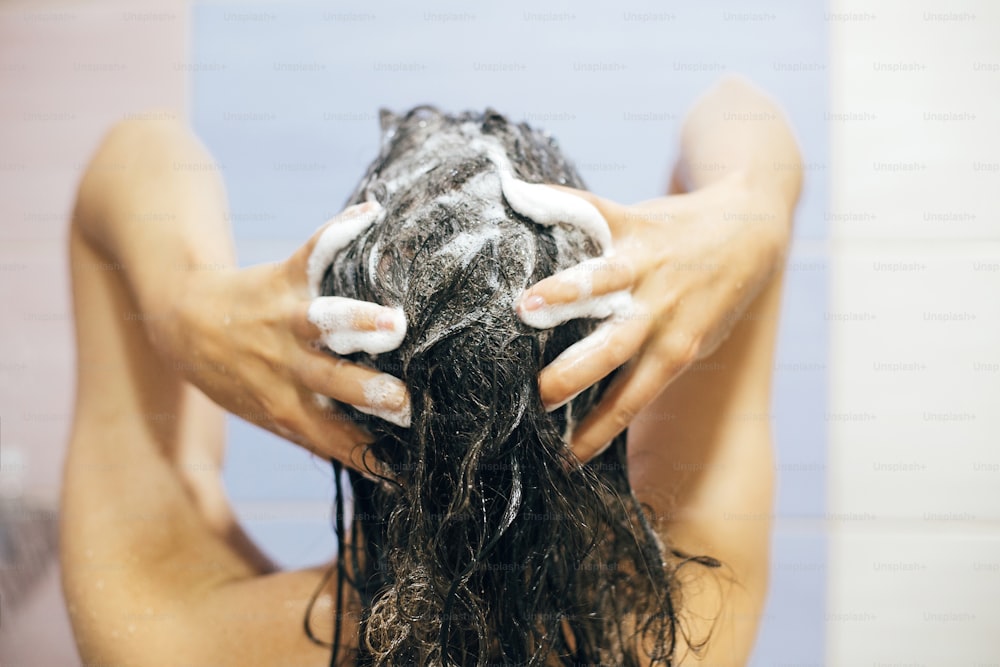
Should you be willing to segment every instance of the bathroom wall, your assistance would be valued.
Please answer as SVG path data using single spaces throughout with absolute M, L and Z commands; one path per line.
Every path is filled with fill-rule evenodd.
M 788 267 L 772 416 L 777 442 L 779 484 L 770 598 L 753 665 L 995 665 L 1000 654 L 1000 426 L 996 408 L 1000 399 L 1000 226 L 994 204 L 1000 175 L 1000 9 L 992 2 L 808 2 L 630 3 L 615 8 L 554 1 L 519 5 L 439 3 L 425 12 L 399 2 L 338 4 L 228 2 L 180 3 L 15 1 L 0 4 L 0 377 L 0 495 L 36 501 L 52 522 L 73 396 L 74 361 L 65 258 L 65 228 L 79 171 L 107 126 L 128 114 L 157 107 L 191 121 L 220 161 L 228 181 L 242 262 L 283 258 L 338 208 L 376 148 L 378 105 L 401 109 L 425 101 L 450 109 L 492 107 L 552 130 L 595 191 L 625 201 L 656 195 L 664 186 L 680 118 L 699 92 L 726 70 L 745 72 L 775 94 L 787 109 L 804 148 L 807 184 Z M 315 562 L 330 555 L 330 474 L 327 465 L 233 419 L 225 477 L 244 522 L 270 553 L 289 567 Z M 54 566 L 49 568 L 30 599 L 0 619 L 0 663 L 5 666 L 77 664 Z
M 827 612 L 828 663 L 832 665 L 990 665 L 1000 659 L 1000 479 L 1000 233 L 997 205 L 1000 180 L 1000 7 L 991 2 L 842 2 L 836 3 L 830 24 L 833 63 L 829 130 L 833 161 L 830 218 L 831 251 L 829 457 L 829 600 Z

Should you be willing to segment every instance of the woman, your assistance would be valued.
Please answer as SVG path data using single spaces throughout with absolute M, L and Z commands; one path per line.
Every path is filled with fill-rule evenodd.
M 70 240 L 78 341 L 78 398 L 63 499 L 62 555 L 65 593 L 83 659 L 128 664 L 326 664 L 331 657 L 302 634 L 302 613 L 327 567 L 278 573 L 236 525 L 219 480 L 223 443 L 221 407 L 366 474 L 392 473 L 373 488 L 406 484 L 407 468 L 385 469 L 374 448 L 355 446 L 371 440 L 356 411 L 334 412 L 314 399 L 318 393 L 376 415 L 396 412 L 410 400 L 404 385 L 368 365 L 330 356 L 315 345 L 332 330 L 393 331 L 400 326 L 395 309 L 357 301 L 337 323 L 310 318 L 309 260 L 322 231 L 286 262 L 236 271 L 219 178 L 174 166 L 210 160 L 186 130 L 165 122 L 121 124 L 104 140 L 81 185 Z M 628 425 L 628 482 L 637 499 L 650 507 L 651 530 L 679 553 L 712 556 L 726 568 L 676 568 L 679 631 L 667 647 L 675 665 L 703 659 L 713 664 L 743 664 L 750 650 L 766 588 L 772 464 L 767 420 L 745 418 L 767 413 L 782 264 L 799 187 L 799 170 L 773 167 L 799 163 L 797 148 L 780 113 L 767 98 L 742 81 L 728 80 L 703 98 L 685 121 L 680 159 L 671 188 L 676 194 L 627 207 L 576 190 L 605 217 L 613 238 L 614 260 L 591 265 L 588 295 L 571 268 L 539 282 L 510 303 L 525 320 L 556 305 L 628 290 L 633 310 L 602 328 L 601 343 L 570 346 L 544 368 L 537 382 L 538 399 L 549 407 L 561 405 L 625 364 L 569 436 L 575 458 L 585 463 L 600 453 Z M 309 618 L 312 636 L 340 643 L 343 664 L 352 664 L 366 592 L 339 578 L 331 580 Z M 369 567 L 363 545 L 350 543 L 342 553 L 363 553 L 347 574 Z M 564 652 L 583 634 L 563 633 Z M 649 645 L 633 654 L 648 663 Z M 697 656 L 686 650 L 707 640 Z

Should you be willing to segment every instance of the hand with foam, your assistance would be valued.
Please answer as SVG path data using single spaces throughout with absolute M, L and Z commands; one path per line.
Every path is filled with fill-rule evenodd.
M 396 349 L 405 338 L 406 322 L 402 308 L 389 308 L 370 303 L 334 296 L 320 296 L 322 279 L 338 252 L 372 224 L 382 211 L 381 206 L 374 200 L 350 208 L 326 225 L 314 239 L 306 266 L 306 271 L 311 300 L 306 316 L 307 321 L 315 327 L 318 340 L 335 354 L 344 355 L 360 351 L 377 354 Z M 376 373 L 362 382 L 363 400 L 348 400 L 358 411 L 374 415 L 403 427 L 410 426 L 410 406 L 405 389 L 400 381 L 390 375 Z M 316 398 L 323 403 L 336 394 L 319 391 Z
M 398 309 L 335 297 L 317 297 L 319 279 L 336 251 L 336 243 L 351 239 L 367 227 L 381 210 L 377 203 L 371 202 L 349 208 L 331 220 L 287 261 L 206 275 L 184 301 L 184 367 L 189 380 L 225 409 L 323 456 L 335 458 L 358 470 L 377 469 L 374 461 L 362 461 L 363 448 L 355 446 L 370 439 L 370 435 L 333 408 L 328 396 L 404 426 L 409 422 L 409 395 L 400 379 L 331 355 L 324 347 L 340 354 L 361 350 L 376 353 L 397 347 L 405 335 L 407 323 Z
M 698 100 L 682 123 L 679 155 L 669 195 L 627 207 L 582 191 L 552 186 L 552 191 L 574 194 L 591 203 L 608 222 L 613 244 L 602 256 L 539 282 L 522 295 L 517 311 L 529 326 L 550 326 L 589 311 L 598 316 L 612 293 L 632 294 L 632 309 L 610 308 L 611 316 L 590 336 L 569 348 L 540 373 L 540 391 L 545 405 L 558 406 L 624 364 L 602 401 L 574 431 L 571 444 L 578 458 L 585 461 L 597 454 L 694 361 L 710 356 L 737 325 L 753 338 L 757 328 L 776 326 L 772 320 L 757 321 L 749 307 L 775 275 L 780 275 L 791 234 L 793 214 L 802 185 L 802 157 L 790 126 L 777 102 L 742 76 L 727 76 Z M 756 371 L 770 375 L 769 360 Z
M 541 398 L 550 409 L 556 409 L 621 366 L 625 366 L 601 402 L 573 431 L 571 445 L 582 462 L 600 453 L 633 418 L 694 361 L 707 357 L 719 346 L 778 267 L 787 244 L 788 208 L 780 200 L 745 186 L 739 179 L 730 179 L 690 194 L 664 197 L 627 207 L 583 191 L 551 185 L 563 193 L 572 193 L 593 204 L 609 224 L 614 246 L 603 254 L 543 280 L 525 291 L 516 307 L 523 322 L 542 329 L 579 317 L 608 317 L 591 335 L 571 346 L 540 373 Z

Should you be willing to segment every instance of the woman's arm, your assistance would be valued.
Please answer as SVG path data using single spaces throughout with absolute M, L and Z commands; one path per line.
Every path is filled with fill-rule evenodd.
M 741 228 L 745 256 L 760 264 L 759 287 L 753 287 L 753 278 L 744 278 L 750 303 L 729 310 L 724 323 L 680 375 L 631 422 L 629 434 L 630 478 L 638 498 L 652 507 L 665 540 L 688 554 L 707 554 L 720 560 L 724 567 L 717 571 L 690 564 L 682 574 L 685 588 L 682 614 L 692 642 L 711 636 L 700 656 L 690 655 L 679 664 L 745 665 L 754 646 L 767 593 L 774 489 L 774 459 L 771 428 L 771 393 L 775 346 L 780 314 L 785 255 L 791 231 L 792 215 L 801 187 L 801 158 L 778 107 L 740 79 L 728 80 L 703 98 L 688 118 L 682 136 L 682 153 L 671 187 L 675 191 L 693 191 L 688 200 L 729 181 L 747 193 L 721 211 Z M 776 239 L 766 255 L 754 257 L 753 234 Z
M 310 643 L 301 629 L 308 598 L 322 578 L 322 568 L 278 573 L 238 530 L 217 480 L 223 443 L 222 411 L 184 380 L 179 368 L 159 355 L 148 337 L 150 318 L 159 313 L 140 304 L 129 276 L 144 275 L 139 267 L 131 271 L 84 231 L 84 223 L 107 205 L 91 190 L 82 193 L 70 232 L 70 253 L 78 361 L 76 403 L 61 500 L 61 558 L 64 595 L 82 658 L 86 664 L 152 665 L 157 664 L 327 664 L 329 652 Z M 317 604 L 313 627 L 319 637 L 331 638 L 330 586 Z M 131 210 L 153 211 L 152 206 L 133 201 Z M 215 261 L 221 254 L 198 256 L 200 261 Z M 111 163 L 96 161 L 95 171 Z M 191 204 L 191 215 L 203 209 Z
M 139 308 L 120 272 L 73 227 L 70 242 L 78 360 L 77 401 L 62 490 L 60 552 L 64 596 L 84 664 L 158 665 L 163 664 L 327 664 L 329 652 L 308 642 L 301 627 L 309 596 L 320 582 L 323 568 L 276 573 L 216 508 L 208 513 L 191 483 L 193 472 L 203 476 L 196 488 L 210 488 L 219 468 L 192 453 L 221 449 L 221 411 L 163 362 L 149 342 Z M 329 586 L 317 605 L 312 625 L 318 636 L 329 640 L 332 626 L 330 607 L 335 589 Z
M 782 266 L 791 235 L 792 217 L 801 184 L 801 159 L 791 131 L 779 108 L 770 98 L 741 79 L 731 77 L 704 96 L 690 112 L 683 126 L 680 157 L 671 188 L 692 191 L 625 206 L 585 192 L 573 191 L 594 204 L 609 223 L 614 239 L 614 255 L 589 261 L 588 291 L 584 294 L 572 269 L 544 280 L 524 292 L 519 308 L 522 312 L 585 299 L 625 289 L 632 291 L 635 309 L 602 327 L 603 343 L 597 347 L 587 339 L 566 350 L 540 374 L 540 390 L 547 404 L 558 405 L 627 362 L 601 403 L 573 433 L 573 450 L 584 461 L 595 455 L 691 363 L 713 353 Z
M 632 421 L 629 431 L 628 456 L 630 480 L 637 497 L 653 509 L 657 525 L 666 542 L 690 555 L 712 555 L 724 564 L 719 571 L 689 564 L 683 571 L 683 616 L 694 642 L 712 633 L 702 659 L 678 663 L 695 667 L 700 664 L 740 667 L 745 665 L 755 640 L 767 594 L 775 471 L 772 441 L 771 387 L 784 272 L 780 270 L 739 319 L 727 340 L 713 353 L 690 367 Z
M 171 368 L 227 410 L 327 457 L 333 457 L 359 468 L 357 444 L 368 438 L 354 423 L 320 405 L 314 398 L 317 393 L 357 405 L 368 405 L 362 383 L 379 375 L 374 370 L 333 358 L 315 345 L 322 333 L 306 319 L 311 300 L 305 269 L 316 235 L 286 262 L 237 269 L 221 180 L 210 156 L 186 127 L 172 120 L 122 122 L 109 133 L 89 166 L 80 186 L 74 222 L 81 238 L 101 254 L 108 266 L 121 274 L 153 346 Z M 356 303 L 357 318 L 349 324 L 363 330 L 374 329 L 381 306 Z M 405 396 L 405 389 L 398 381 L 387 395 Z
M 615 237 L 616 255 L 601 262 L 593 275 L 593 295 L 631 288 L 638 311 L 620 321 L 604 346 L 586 356 L 569 349 L 544 371 L 540 380 L 545 401 L 556 404 L 625 363 L 605 398 L 573 435 L 574 452 L 586 461 L 628 425 L 630 482 L 638 498 L 651 507 L 666 542 L 688 554 L 713 556 L 723 563 L 721 571 L 691 564 L 682 569 L 682 615 L 692 644 L 712 635 L 699 657 L 681 654 L 680 664 L 744 665 L 754 644 L 767 589 L 774 469 L 770 422 L 771 379 L 781 299 L 784 262 L 792 230 L 792 217 L 801 187 L 801 156 L 782 112 L 770 98 L 741 79 L 727 79 L 699 100 L 683 124 L 680 158 L 669 189 L 677 194 L 626 207 L 582 192 L 606 217 Z M 524 297 L 541 296 L 544 303 L 560 303 L 582 298 L 573 282 L 558 275 L 531 288 Z

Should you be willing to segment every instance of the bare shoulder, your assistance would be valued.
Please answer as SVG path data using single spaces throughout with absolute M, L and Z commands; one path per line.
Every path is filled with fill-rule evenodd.
M 70 242 L 78 357 L 77 399 L 64 475 L 60 513 L 60 551 L 62 586 L 80 655 L 84 664 L 147 665 L 329 665 L 330 650 L 308 640 L 303 623 L 310 598 L 329 566 L 275 573 L 229 518 L 228 507 L 204 502 L 197 489 L 209 487 L 220 459 L 223 433 L 221 412 L 154 353 L 143 325 L 143 316 L 118 271 L 72 228 Z M 336 581 L 335 577 L 322 588 L 311 617 L 314 635 L 328 643 L 332 637 Z M 345 641 L 357 635 L 349 613 L 342 623 Z M 205 469 L 206 477 L 198 487 L 185 472 Z
M 659 530 L 669 545 L 690 555 L 710 555 L 723 563 L 717 570 L 692 563 L 681 568 L 682 615 L 691 645 L 711 636 L 699 657 L 711 665 L 744 665 L 752 648 L 767 589 L 774 469 L 770 423 L 770 401 L 774 348 L 780 311 L 783 273 L 779 273 L 756 299 L 726 341 L 710 357 L 697 363 L 667 388 L 655 402 L 637 416 L 630 430 L 629 453 L 630 479 L 638 498 L 653 510 Z M 698 664 L 691 654 L 680 664 Z
M 268 665 L 289 664 L 322 667 L 329 665 L 337 610 L 337 590 L 336 577 L 331 577 L 321 588 L 311 607 L 309 602 L 331 566 L 322 566 L 302 570 L 286 571 L 234 582 L 215 588 L 207 594 L 201 606 L 200 617 L 205 621 L 197 643 L 197 664 L 232 665 L 264 664 Z M 345 584 L 344 607 L 341 611 L 340 663 L 353 664 L 359 618 L 359 608 L 352 590 Z M 319 644 L 308 637 L 305 630 L 307 611 L 310 631 Z

